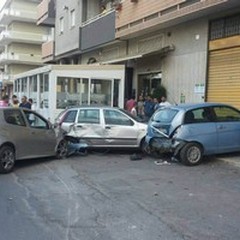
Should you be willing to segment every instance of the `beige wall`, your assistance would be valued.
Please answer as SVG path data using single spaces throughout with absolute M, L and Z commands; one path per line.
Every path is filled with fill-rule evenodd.
M 17 9 L 27 11 L 33 12 L 37 13 L 37 7 L 39 3 L 37 2 L 32 2 L 24 0 L 13 0 L 10 7 L 14 9 Z
M 20 43 L 13 43 L 8 46 L 8 51 L 9 53 L 13 52 L 15 53 L 32 54 L 41 55 L 41 46 L 39 45 L 35 45 Z
M 25 72 L 36 68 L 36 66 L 24 65 L 17 64 L 19 65 L 12 64 L 14 65 L 9 65 L 8 68 L 8 74 L 13 75 L 19 74 Z
M 17 31 L 27 32 L 36 34 L 40 34 L 47 35 L 48 33 L 47 29 L 46 27 L 36 26 L 36 24 L 32 23 L 15 22 L 11 23 L 8 27 L 8 30 Z

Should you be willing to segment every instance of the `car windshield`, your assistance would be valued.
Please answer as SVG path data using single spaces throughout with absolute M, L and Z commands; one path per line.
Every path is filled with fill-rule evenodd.
M 163 108 L 165 109 L 161 109 L 154 114 L 151 120 L 151 121 L 167 123 L 170 123 L 178 112 L 178 110 L 169 108 Z

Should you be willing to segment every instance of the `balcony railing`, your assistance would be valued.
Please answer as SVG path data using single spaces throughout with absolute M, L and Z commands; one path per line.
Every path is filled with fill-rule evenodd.
M 35 10 L 30 11 L 21 9 L 17 9 L 9 8 L 10 9 L 5 9 L 1 12 L 0 16 L 0 20 L 1 24 L 6 25 L 14 21 L 35 22 L 36 22 L 37 18 L 37 14 L 36 10 L 34 11 Z
M 42 65 L 42 56 L 40 55 L 32 54 L 14 53 L 4 53 L 0 54 L 0 64 L 6 64 L 15 63 L 19 64 L 36 65 Z
M 54 26 L 55 24 L 55 1 L 51 0 L 44 0 L 38 5 L 37 10 L 37 25 L 41 25 Z
M 106 13 L 97 15 L 97 16 L 83 23 L 81 27 L 80 28 L 80 46 L 81 50 L 89 49 L 90 48 L 113 41 L 115 38 L 115 10 L 113 10 Z
M 43 62 L 45 62 L 52 61 L 54 58 L 54 47 L 55 43 L 53 40 L 42 44 L 42 58 Z
M 26 43 L 33 44 L 42 44 L 45 40 L 48 37 L 45 35 L 34 33 L 15 31 L 2 31 L 0 34 L 0 46 L 3 46 L 12 42 Z

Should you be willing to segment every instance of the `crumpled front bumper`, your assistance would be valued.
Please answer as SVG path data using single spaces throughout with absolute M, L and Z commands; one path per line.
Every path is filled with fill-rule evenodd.
M 186 141 L 174 139 L 162 137 L 162 138 L 153 137 L 153 138 L 147 140 L 148 148 L 149 146 L 150 151 L 154 151 L 160 153 L 173 153 L 174 156 L 176 156 L 179 152 L 182 147 L 186 144 Z

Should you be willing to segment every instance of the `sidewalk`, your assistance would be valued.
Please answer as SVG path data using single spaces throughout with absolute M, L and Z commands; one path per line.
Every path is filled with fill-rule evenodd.
M 235 166 L 238 167 L 240 167 L 240 153 L 235 153 L 233 154 L 216 155 L 215 158 L 219 160 L 220 160 Z

